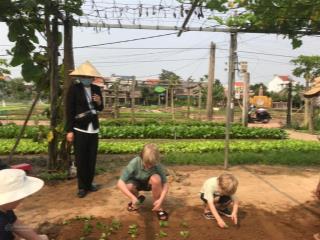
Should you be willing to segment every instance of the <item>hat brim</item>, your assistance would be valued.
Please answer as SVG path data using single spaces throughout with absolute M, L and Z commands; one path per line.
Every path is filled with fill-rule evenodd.
M 37 178 L 26 176 L 26 179 L 22 188 L 12 191 L 5 193 L 1 193 L 0 198 L 0 205 L 2 205 L 14 202 L 20 200 L 29 196 L 38 191 L 43 187 L 44 183 L 42 180 Z
M 303 94 L 304 96 L 304 97 L 308 98 L 312 98 L 317 96 L 320 95 L 320 86 L 316 86 L 318 87 L 314 87 L 312 88 L 308 91 Z

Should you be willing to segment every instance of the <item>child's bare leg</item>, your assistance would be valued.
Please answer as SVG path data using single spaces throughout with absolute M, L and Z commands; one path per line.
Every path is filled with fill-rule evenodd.
M 155 174 L 150 177 L 149 183 L 152 187 L 152 193 L 154 202 L 160 198 L 162 191 L 162 184 L 161 177 L 157 174 Z M 162 209 L 160 205 L 159 211 L 160 210 Z
M 135 185 L 131 183 L 127 184 L 126 183 L 127 188 L 130 192 L 136 196 L 138 196 L 139 193 Z

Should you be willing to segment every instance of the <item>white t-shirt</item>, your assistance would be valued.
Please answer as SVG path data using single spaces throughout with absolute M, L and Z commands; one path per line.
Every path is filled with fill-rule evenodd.
M 222 194 L 218 192 L 218 177 L 214 177 L 207 179 L 204 183 L 201 189 L 200 193 L 203 193 L 204 195 L 203 197 L 208 201 L 213 201 L 214 195 L 215 194 L 220 195 Z M 235 200 L 236 198 L 236 196 L 234 195 L 230 195 L 231 199 Z

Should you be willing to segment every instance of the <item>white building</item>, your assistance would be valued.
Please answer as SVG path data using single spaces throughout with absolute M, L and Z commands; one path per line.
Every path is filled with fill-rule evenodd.
M 286 88 L 289 83 L 290 79 L 292 82 L 293 86 L 297 83 L 288 75 L 274 75 L 274 77 L 268 84 L 268 91 L 271 92 L 277 92 L 277 93 L 281 91 Z

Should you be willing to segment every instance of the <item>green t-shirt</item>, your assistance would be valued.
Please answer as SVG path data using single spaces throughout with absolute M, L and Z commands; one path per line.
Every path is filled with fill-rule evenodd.
M 134 157 L 136 158 L 132 159 L 123 171 L 121 177 L 120 175 L 120 179 L 127 183 L 130 180 L 140 181 L 145 182 L 143 181 L 148 181 L 151 176 L 155 174 L 156 174 L 160 175 L 162 183 L 166 183 L 168 181 L 167 180 L 164 167 L 160 164 L 158 164 L 149 169 L 144 169 L 143 162 L 142 164 L 142 159 L 139 157 Z

